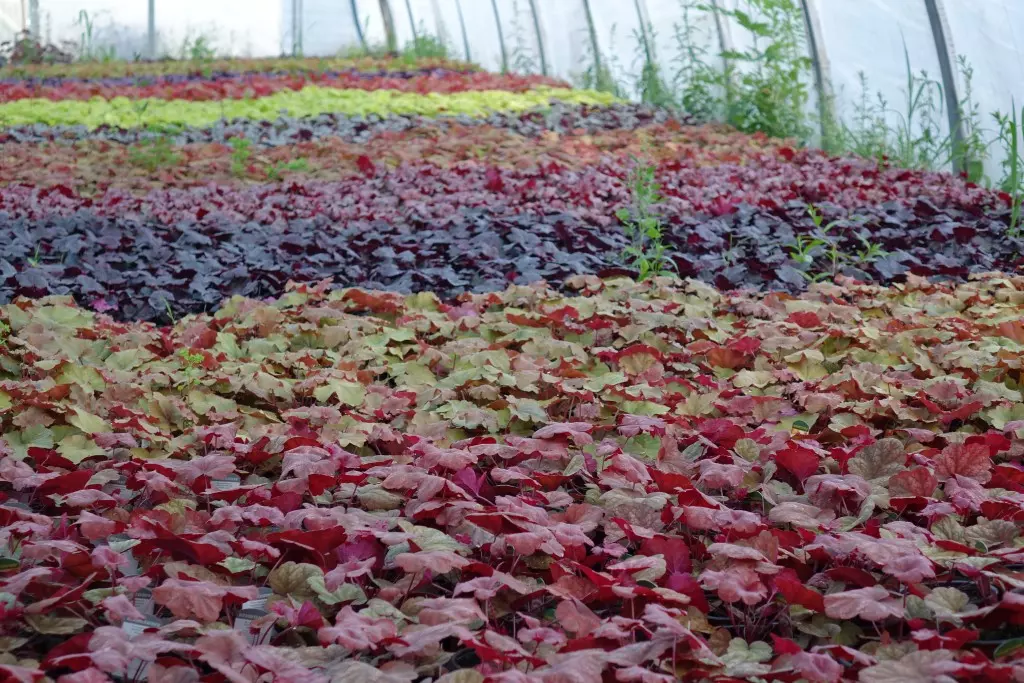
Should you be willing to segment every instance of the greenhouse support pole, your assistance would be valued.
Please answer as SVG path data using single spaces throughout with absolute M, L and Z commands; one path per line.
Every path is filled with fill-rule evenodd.
M 542 75 L 548 76 L 548 67 L 545 49 L 539 16 L 536 4 L 536 0 L 529 0 L 529 5 L 531 10 L 533 22 L 537 40 L 538 51 L 540 62 Z
M 405 0 L 405 3 L 414 43 L 418 40 L 418 36 L 416 24 L 410 0 Z
M 835 122 L 834 103 L 831 90 L 829 62 L 825 48 L 819 38 L 822 34 L 819 14 L 814 0 L 801 0 L 809 49 L 815 80 L 815 86 L 817 91 L 821 133 L 823 144 L 829 134 L 830 128 Z
M 958 174 L 967 169 L 969 160 L 963 158 L 965 134 L 960 109 L 960 102 L 953 64 L 954 49 L 945 12 L 940 0 L 924 0 L 931 26 L 940 68 L 949 120 L 949 127 L 953 143 L 953 171 Z
M 584 10 L 588 28 L 589 36 L 592 48 L 595 69 L 594 82 L 596 84 L 600 83 L 602 73 L 601 54 L 599 42 L 591 8 L 588 0 L 582 0 Z
M 300 56 L 302 49 L 301 24 L 301 16 L 302 12 L 301 5 L 301 0 L 291 0 L 292 18 L 291 17 L 292 41 L 292 56 L 296 57 Z
M 379 6 L 386 37 L 387 49 L 390 54 L 395 54 L 398 52 L 397 39 L 395 28 L 393 15 L 388 0 L 379 0 Z
M 28 4 L 29 26 L 29 30 L 31 34 L 36 40 L 40 40 L 41 34 L 39 0 L 29 0 Z
M 155 0 L 148 0 L 147 35 L 147 54 L 150 59 L 156 59 L 156 36 L 155 13 Z
M 654 64 L 656 59 L 654 49 L 653 36 L 649 34 L 649 29 L 653 30 L 653 26 L 648 20 L 645 6 L 643 6 L 642 0 L 634 0 L 634 5 L 637 15 L 640 27 L 640 33 L 643 43 L 646 61 L 650 64 Z
M 356 2 L 356 0 L 350 0 L 350 8 L 358 39 L 363 50 L 366 51 L 369 49 L 360 19 Z
M 727 96 L 731 98 L 732 85 L 731 82 L 731 75 L 729 69 L 729 59 L 723 55 L 733 51 L 733 47 L 731 38 L 721 16 L 722 11 L 721 6 L 721 0 L 710 0 L 710 5 L 713 11 L 714 22 L 719 38 L 720 53 L 722 54 L 723 66 L 727 76 L 726 86 L 728 91 Z
M 496 24 L 499 40 L 502 64 L 502 73 L 509 73 L 509 67 L 507 49 L 505 43 L 503 28 L 502 27 L 500 14 L 497 3 L 497 0 L 491 0 L 492 8 Z
M 461 6 L 461 0 L 456 0 L 456 6 L 464 48 L 465 56 L 467 62 L 472 62 L 472 58 L 467 30 Z

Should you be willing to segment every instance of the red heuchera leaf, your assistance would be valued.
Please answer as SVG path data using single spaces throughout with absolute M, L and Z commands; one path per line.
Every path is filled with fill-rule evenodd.
M 744 437 L 744 432 L 742 428 L 730 420 L 723 418 L 716 418 L 705 421 L 700 428 L 701 436 L 718 445 L 725 449 L 729 449 L 733 448 L 738 440 Z
M 376 166 L 368 156 L 365 155 L 361 155 L 357 157 L 356 163 L 359 170 L 366 176 L 373 178 L 376 174 Z
M 891 597 L 888 591 L 883 586 L 872 586 L 872 587 L 856 589 L 832 594 L 824 596 L 825 615 L 835 619 L 862 619 L 868 621 L 882 621 L 891 617 L 901 618 L 905 613 L 901 602 Z
M 774 457 L 777 464 L 782 468 L 794 475 L 801 483 L 816 472 L 820 465 L 821 461 L 818 455 L 807 449 L 792 445 L 787 448 L 776 453 Z
M 774 585 L 783 596 L 788 603 L 800 605 L 812 611 L 825 612 L 824 595 L 808 587 L 797 579 L 783 574 L 774 578 Z
M 504 182 L 503 182 L 500 170 L 494 167 L 490 167 L 485 173 L 485 189 L 491 192 L 501 192 L 504 188 Z
M 935 476 L 940 481 L 944 481 L 956 475 L 974 479 L 983 484 L 989 481 L 991 477 L 992 462 L 988 447 L 983 444 L 971 443 L 973 444 L 952 444 L 946 447 L 935 459 Z
M 938 478 L 926 467 L 915 467 L 892 476 L 888 483 L 890 494 L 895 497 L 906 496 L 932 497 L 938 484 Z

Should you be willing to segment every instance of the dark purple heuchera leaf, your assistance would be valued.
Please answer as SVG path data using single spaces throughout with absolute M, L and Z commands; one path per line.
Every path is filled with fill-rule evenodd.
M 544 279 L 556 285 L 575 274 L 623 274 L 621 254 L 627 242 L 619 226 L 598 223 L 585 208 L 556 213 L 518 211 L 511 204 L 490 204 L 486 209 L 463 206 L 441 217 L 425 202 L 399 209 L 388 197 L 367 201 L 359 212 L 378 219 L 335 219 L 330 213 L 348 204 L 320 204 L 322 211 L 307 218 L 271 218 L 265 209 L 252 208 L 254 219 L 236 223 L 229 215 L 210 213 L 204 219 L 173 222 L 101 217 L 81 209 L 72 215 L 6 219 L 0 226 L 3 277 L 0 298 L 70 292 L 84 303 L 100 298 L 120 316 L 157 319 L 210 309 L 232 294 L 260 297 L 279 295 L 288 281 L 313 282 L 331 277 L 340 286 L 355 285 L 404 291 L 433 290 L 446 299 L 464 292 L 483 292 Z M 976 272 L 1019 267 L 1020 241 L 1007 238 L 1001 221 L 948 207 L 938 216 L 918 217 L 900 203 L 851 210 L 828 209 L 842 220 L 831 232 L 848 258 L 839 264 L 842 274 L 885 282 L 898 281 L 907 274 L 962 279 Z M 826 254 L 819 250 L 812 264 L 798 264 L 791 256 L 797 234 L 812 235 L 814 228 L 804 205 L 793 203 L 770 211 L 741 204 L 733 213 L 716 218 L 678 213 L 666 215 L 665 243 L 681 277 L 695 277 L 725 289 L 750 287 L 798 291 L 808 284 L 804 273 L 826 272 L 831 267 Z M 855 259 L 867 239 L 888 253 L 862 261 Z M 949 239 L 952 222 L 974 235 L 969 241 Z M 226 192 L 219 197 L 240 207 L 249 202 L 248 195 Z M 206 190 L 178 196 L 208 203 L 211 198 Z M 281 203 L 276 196 L 254 201 Z
M 77 196 L 70 187 L 0 189 L 0 298 L 72 292 L 83 304 L 100 298 L 120 316 L 152 319 L 209 309 L 230 294 L 264 297 L 281 293 L 288 281 L 313 282 L 332 277 L 335 283 L 401 291 L 430 290 L 445 298 L 545 279 L 556 286 L 572 275 L 625 273 L 621 254 L 627 242 L 613 212 L 629 200 L 620 167 L 612 164 L 568 172 L 552 166 L 529 170 L 502 169 L 471 163 L 450 169 L 411 163 L 392 170 L 373 167 L 371 176 L 332 181 L 155 191 L 140 198 L 113 189 L 95 199 Z M 803 152 L 796 163 L 763 158 L 750 165 L 690 166 L 668 163 L 659 173 L 667 199 L 659 206 L 668 253 L 682 277 L 695 277 L 724 288 L 801 290 L 811 276 L 833 271 L 827 254 L 819 247 L 808 264 L 793 259 L 795 241 L 820 235 L 808 214 L 807 197 L 821 195 L 835 201 L 819 205 L 843 258 L 835 267 L 843 275 L 884 282 L 899 281 L 910 274 L 960 280 L 975 272 L 1018 269 L 1024 241 L 1006 237 L 1006 211 L 992 195 L 941 175 L 884 171 L 857 160 L 834 161 Z M 876 248 L 871 258 L 859 258 L 869 244 Z

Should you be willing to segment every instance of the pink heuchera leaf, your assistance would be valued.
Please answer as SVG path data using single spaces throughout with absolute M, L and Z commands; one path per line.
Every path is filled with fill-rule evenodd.
M 500 539 L 507 543 L 517 553 L 521 555 L 532 555 L 542 550 L 548 554 L 557 557 L 562 557 L 564 553 L 564 548 L 555 538 L 549 529 L 535 525 L 530 525 L 532 530 L 523 532 L 507 534 Z
M 435 598 L 422 601 L 421 606 L 422 608 L 418 615 L 420 623 L 429 626 L 447 623 L 467 623 L 479 620 L 486 621 L 486 617 L 478 604 L 474 599 L 450 598 Z
M 166 640 L 156 633 L 143 633 L 131 638 L 120 627 L 102 626 L 96 628 L 89 641 L 90 657 L 98 668 L 108 673 L 123 673 L 133 658 L 152 663 L 161 654 L 190 649 L 187 645 Z
M 904 614 L 903 605 L 897 600 L 892 598 L 887 590 L 881 586 L 874 586 L 866 588 L 856 589 L 828 595 L 824 597 L 826 615 L 835 619 L 851 619 L 858 618 L 870 621 L 881 621 L 891 617 L 901 618 Z
M 425 471 L 409 467 L 392 471 L 384 480 L 382 484 L 384 488 L 391 490 L 405 490 L 414 489 L 418 500 L 431 500 L 444 489 L 449 481 L 443 477 L 429 474 Z
M 715 591 L 722 600 L 729 603 L 740 602 L 749 605 L 757 604 L 766 598 L 768 594 L 767 588 L 757 573 L 751 567 L 743 565 L 734 565 L 720 571 L 707 569 L 700 575 L 700 582 L 704 588 Z
M 99 490 L 93 489 L 87 489 L 73 492 L 63 497 L 63 504 L 72 507 L 80 508 L 89 507 L 101 503 L 109 503 L 109 507 L 117 505 L 118 501 L 113 497 Z
M 56 473 L 38 474 L 28 464 L 9 456 L 0 460 L 0 480 L 10 483 L 17 492 L 41 486 L 45 481 L 60 476 Z
M 837 517 L 832 510 L 825 510 L 813 505 L 791 501 L 787 501 L 775 506 L 769 513 L 769 520 L 776 524 L 791 524 L 802 528 L 815 529 L 828 524 Z
M 77 522 L 84 537 L 91 541 L 107 538 L 118 531 L 119 527 L 119 523 L 84 510 L 79 515 Z
M 722 557 L 738 561 L 768 562 L 768 560 L 761 552 L 754 548 L 749 546 L 742 546 L 730 543 L 713 543 L 706 549 L 710 554 L 716 557 Z
M 660 674 L 640 666 L 632 666 L 630 667 L 618 669 L 615 674 L 616 680 L 625 683 L 672 683 L 678 680 L 676 677 L 665 674 Z
M 883 564 L 883 571 L 907 584 L 916 584 L 926 579 L 935 578 L 935 573 L 932 561 L 917 552 L 901 555 Z
M 593 443 L 593 439 L 590 434 L 593 429 L 593 425 L 589 423 L 579 422 L 572 423 L 556 423 L 545 426 L 535 432 L 533 436 L 534 439 L 555 439 L 559 437 L 566 437 L 576 445 L 581 446 Z
M 713 489 L 723 489 L 737 487 L 743 482 L 744 472 L 738 465 L 716 463 L 709 460 L 704 460 L 699 463 L 700 474 L 699 481 L 706 487 Z
M 471 561 L 451 551 L 423 551 L 415 553 L 402 553 L 394 557 L 394 563 L 400 568 L 407 572 L 414 573 L 422 573 L 429 570 L 436 574 L 443 574 L 467 566 Z
M 557 621 L 561 627 L 579 637 L 585 637 L 601 625 L 601 619 L 580 601 L 576 600 L 563 600 L 557 607 L 555 613 Z
M 466 641 L 473 638 L 473 634 L 462 625 L 449 623 L 419 628 L 415 626 L 408 627 L 398 636 L 405 645 L 393 645 L 389 646 L 390 651 L 399 657 L 415 654 L 419 654 L 432 649 L 439 649 L 441 640 L 452 636 L 457 637 L 461 640 Z
M 108 597 L 102 600 L 100 604 L 107 614 L 108 619 L 115 617 L 110 621 L 117 623 L 129 619 L 141 620 L 145 618 L 138 610 L 130 599 L 125 595 L 121 594 Z
M 983 503 L 988 500 L 988 493 L 981 482 L 974 478 L 959 475 L 955 475 L 945 480 L 944 485 L 945 492 L 950 502 L 958 508 L 975 511 L 979 511 Z
M 668 425 L 664 419 L 656 417 L 641 416 L 625 414 L 621 416 L 619 423 L 618 432 L 623 436 L 630 438 L 634 437 L 641 433 L 663 436 L 666 432 Z
M 376 563 L 376 559 L 373 557 L 363 559 L 356 559 L 341 563 L 324 575 L 326 589 L 334 591 L 347 581 L 361 577 L 370 575 L 372 569 Z
M 987 445 L 976 444 L 952 444 L 946 447 L 935 459 L 935 475 L 939 481 L 944 481 L 949 478 L 957 475 L 974 479 L 983 484 L 991 479 L 992 460 Z
M 544 683 L 602 683 L 602 675 L 605 668 L 606 653 L 602 650 L 582 650 L 564 654 L 557 654 L 551 657 L 549 665 L 535 670 L 533 676 Z
M 235 459 L 231 456 L 210 454 L 186 461 L 165 461 L 161 464 L 175 463 L 175 467 L 180 477 L 185 481 L 189 483 L 202 476 L 212 479 L 221 479 L 233 474 L 235 469 Z
M 863 669 L 860 674 L 860 680 L 864 683 L 956 683 L 957 678 L 949 675 L 960 670 L 961 665 L 954 661 L 955 653 L 948 650 L 918 650 L 908 653 L 898 660 L 883 661 Z
M 828 475 L 813 475 L 804 482 L 804 487 L 810 502 L 820 508 L 845 513 L 858 510 L 861 504 L 871 493 L 871 485 L 861 477 L 856 475 Z
M 204 581 L 185 581 L 177 579 L 166 579 L 160 586 L 153 590 L 153 598 L 156 603 L 164 605 L 178 618 L 194 617 L 205 623 L 216 621 L 222 611 L 224 598 L 231 596 L 243 600 L 251 600 L 257 598 L 258 592 L 256 586 L 222 586 Z
M 317 629 L 323 626 L 324 622 L 323 618 L 319 611 L 313 603 L 309 601 L 305 601 L 296 609 L 294 601 L 289 600 L 287 601 L 277 601 L 272 604 L 271 609 L 274 613 L 278 614 L 288 622 L 290 626 L 296 627 L 301 626 Z
M 495 571 L 491 576 L 478 577 L 458 584 L 452 595 L 458 595 L 471 592 L 477 600 L 488 600 L 494 597 L 501 588 L 507 588 L 521 595 L 527 595 L 535 590 L 530 585 L 510 575 Z
M 394 622 L 386 618 L 370 618 L 354 612 L 350 606 L 345 606 L 336 617 L 334 626 L 326 626 L 319 629 L 318 638 L 322 644 L 337 643 L 353 651 L 360 651 L 373 649 L 382 641 L 397 636 L 397 629 Z
M 687 526 L 697 530 L 718 530 L 726 528 L 734 529 L 737 533 L 748 534 L 754 533 L 763 526 L 763 519 L 755 513 L 741 510 L 734 510 L 727 508 L 716 509 L 698 506 L 685 506 L 684 511 L 684 520 Z
M 783 668 L 790 668 L 799 673 L 801 677 L 812 683 L 835 683 L 841 680 L 844 672 L 843 665 L 827 655 L 807 652 L 797 652 L 780 656 L 774 663 L 776 670 Z
M 59 683 L 110 683 L 110 678 L 102 671 L 91 666 L 90 668 L 70 674 L 66 674 L 57 679 Z M 20 681 L 24 680 L 28 683 L 39 679 L 35 677 L 29 677 L 25 678 L 15 678 L 14 680 Z M 147 676 L 148 680 L 152 680 L 152 676 Z

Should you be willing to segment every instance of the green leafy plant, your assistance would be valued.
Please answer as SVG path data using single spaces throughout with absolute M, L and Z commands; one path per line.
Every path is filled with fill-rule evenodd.
M 204 34 L 194 35 L 189 34 L 185 36 L 179 49 L 179 59 L 197 62 L 209 62 L 217 58 L 217 53 L 214 43 L 214 39 L 210 36 Z
M 721 76 L 710 62 L 711 52 L 708 46 L 712 39 L 710 33 L 700 31 L 696 23 L 696 16 L 705 11 L 701 6 L 691 0 L 681 0 L 680 5 L 680 21 L 673 24 L 676 55 L 674 62 L 676 69 L 671 82 L 676 101 L 682 109 L 700 121 L 712 120 L 721 113 L 723 97 L 720 91 Z
M 814 229 L 810 235 L 798 234 L 793 242 L 789 247 L 790 257 L 805 268 L 799 271 L 804 278 L 812 282 L 818 282 L 829 278 L 834 279 L 844 263 L 855 262 L 861 265 L 866 265 L 889 254 L 881 246 L 862 236 L 857 236 L 863 247 L 851 255 L 842 250 L 838 236 L 833 230 L 841 225 L 841 221 L 832 221 L 826 224 L 824 216 L 818 208 L 808 204 L 807 211 L 814 225 Z M 815 260 L 820 255 L 824 255 L 828 263 L 827 269 L 812 272 Z
M 1011 105 L 1011 113 L 1007 115 L 997 111 L 992 115 L 998 127 L 997 142 L 1003 147 L 1004 157 L 1002 162 L 1003 174 L 999 184 L 1000 189 L 1010 195 L 1011 211 L 1007 234 L 1015 238 L 1020 236 L 1022 201 L 1024 201 L 1024 158 L 1021 154 L 1020 142 L 1021 134 L 1021 122 L 1024 118 L 1024 108 L 1018 118 L 1015 100 Z
M 177 353 L 182 363 L 184 377 L 181 381 L 177 383 L 177 388 L 182 389 L 198 385 L 200 381 L 201 367 L 205 357 L 200 353 L 192 353 L 188 348 L 180 348 Z
M 761 132 L 774 137 L 793 137 L 803 142 L 809 139 L 811 132 L 806 111 L 809 95 L 806 76 L 812 64 L 804 52 L 805 32 L 802 10 L 797 0 L 748 0 L 745 10 L 703 6 L 707 10 L 719 13 L 733 20 L 750 35 L 750 47 L 745 50 L 722 51 L 721 55 L 727 64 L 719 77 L 719 84 L 725 91 L 724 120 L 745 132 Z
M 419 28 L 412 40 L 407 42 L 401 52 L 402 58 L 409 63 L 413 63 L 419 60 L 430 59 L 451 59 L 451 50 L 442 38 L 429 34 L 425 25 L 421 23 Z
M 989 144 L 985 139 L 985 133 L 981 125 L 981 115 L 979 106 L 973 97 L 973 68 L 964 56 L 960 55 L 957 59 L 963 85 L 963 94 L 959 103 L 960 120 L 963 128 L 963 138 L 953 145 L 954 157 L 961 160 L 966 179 L 970 182 L 978 183 L 984 179 L 984 161 L 988 156 Z
M 280 162 L 271 165 L 266 169 L 267 179 L 273 181 L 277 181 L 281 179 L 286 172 L 300 172 L 308 170 L 309 166 L 307 160 L 302 158 L 286 162 Z
M 133 101 L 131 104 L 132 109 L 136 116 L 138 123 L 138 127 L 142 127 L 145 113 L 149 108 L 151 100 L 147 99 Z
M 893 108 L 881 92 L 871 94 L 867 76 L 860 72 L 860 93 L 853 107 L 852 125 L 835 121 L 827 126 L 822 146 L 831 153 L 851 152 L 863 157 L 876 159 L 880 164 L 890 164 L 905 168 L 945 169 L 956 159 L 961 162 L 968 180 L 975 182 L 982 180 L 984 163 L 990 143 L 985 143 L 985 132 L 981 126 L 978 105 L 974 102 L 972 86 L 973 69 L 963 56 L 958 61 L 964 88 L 958 107 L 964 134 L 961 140 L 951 132 L 943 134 L 941 129 L 946 118 L 944 89 L 941 83 L 929 77 L 925 70 L 914 72 L 907 49 L 904 45 L 905 73 L 904 101 L 901 109 Z
M 616 213 L 631 244 L 623 250 L 623 259 L 638 272 L 638 279 L 642 281 L 652 276 L 666 275 L 674 271 L 674 264 L 666 252 L 667 248 L 663 241 L 663 225 L 655 210 L 657 204 L 663 201 L 656 178 L 656 168 L 652 163 L 634 157 L 627 181 L 630 191 L 631 202 L 629 207 L 620 208 Z
M 652 25 L 648 24 L 634 31 L 634 40 L 636 48 L 636 59 L 640 64 L 640 70 L 636 85 L 637 90 L 643 103 L 661 107 L 673 107 L 676 103 L 674 93 L 663 77 L 662 71 L 655 58 L 654 47 L 656 40 L 656 34 Z
M 82 28 L 78 48 L 78 58 L 83 61 L 96 61 L 109 62 L 116 58 L 116 49 L 113 45 L 101 46 L 95 45 L 94 36 L 95 17 L 90 15 L 87 10 L 83 9 L 79 13 L 74 23 Z
M 577 88 L 606 92 L 619 97 L 625 97 L 625 90 L 621 84 L 614 75 L 613 68 L 615 58 L 604 55 L 600 49 L 594 24 L 588 6 L 585 6 L 588 23 L 588 37 L 582 41 L 583 53 L 581 60 L 582 71 L 574 75 L 573 80 Z M 615 34 L 615 24 L 611 28 L 610 44 L 614 46 Z
M 30 266 L 34 268 L 39 266 L 41 262 L 40 247 L 37 243 L 35 248 L 33 256 L 27 258 L 27 261 Z
M 175 165 L 180 162 L 180 155 L 175 152 L 171 136 L 164 134 L 156 137 L 144 139 L 136 146 L 131 149 L 129 156 L 130 162 L 134 165 L 142 167 L 151 173 L 163 168 Z
M 231 173 L 236 176 L 241 177 L 247 173 L 252 153 L 252 142 L 246 138 L 242 137 L 233 137 L 229 140 L 229 144 L 232 150 L 231 155 Z

